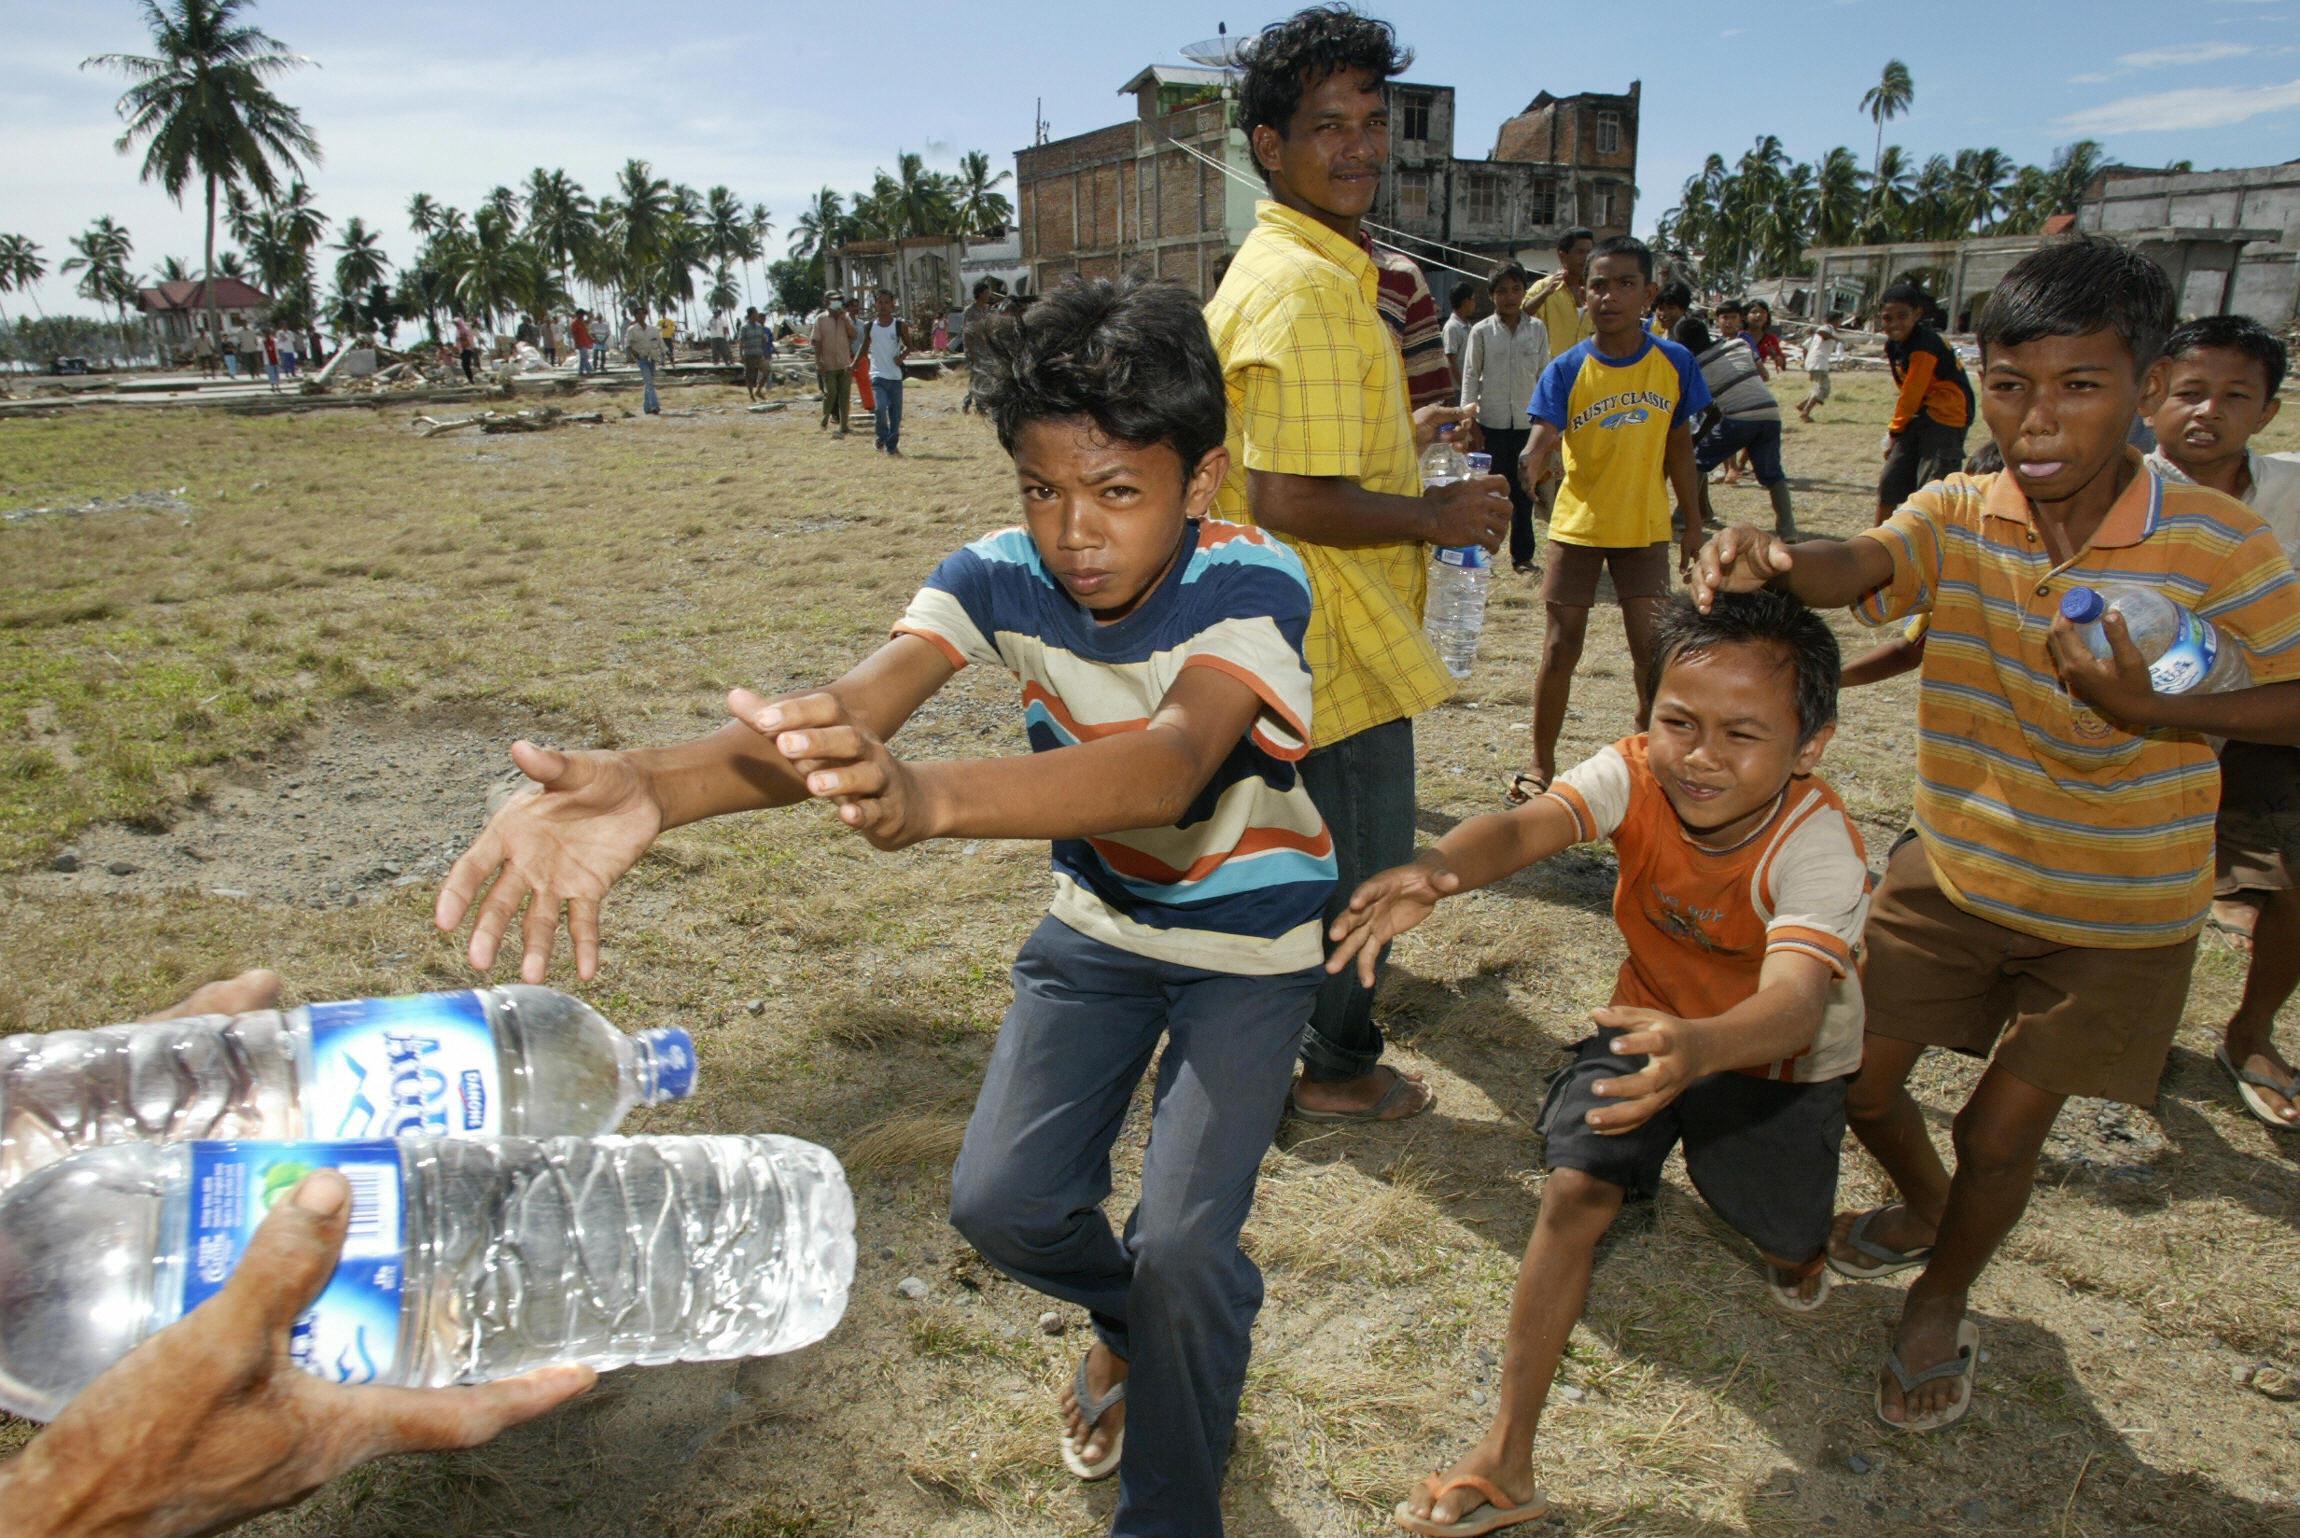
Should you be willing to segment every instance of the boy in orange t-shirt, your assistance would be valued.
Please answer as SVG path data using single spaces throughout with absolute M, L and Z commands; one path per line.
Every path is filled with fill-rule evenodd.
M 1812 773 L 1834 729 L 1840 657 L 1828 625 L 1802 603 L 1766 591 L 1720 600 L 1706 616 L 1680 595 L 1656 624 L 1651 728 L 1585 760 L 1518 810 L 1464 821 L 1417 860 L 1363 883 L 1333 927 L 1329 970 L 1370 963 L 1384 943 L 1425 919 L 1439 899 L 1488 884 L 1583 841 L 1610 839 L 1620 862 L 1613 912 L 1629 949 L 1597 1028 L 1553 1081 L 1540 1116 L 1548 1175 L 1513 1300 L 1497 1418 L 1479 1445 L 1396 1507 L 1397 1523 L 1412 1533 L 1486 1532 L 1542 1515 L 1531 1459 L 1535 1430 L 1563 1349 L 1585 1302 L 1596 1247 L 1627 1196 L 1655 1194 L 1667 1154 L 1682 1143 L 1688 1172 L 1706 1202 L 1760 1250 L 1775 1303 L 1797 1313 L 1819 1307 L 1830 1285 L 1825 1261 L 1850 1079 L 1862 1062 L 1863 1007 L 1854 951 L 1868 910 L 1869 879 L 1861 841 L 1836 795 Z

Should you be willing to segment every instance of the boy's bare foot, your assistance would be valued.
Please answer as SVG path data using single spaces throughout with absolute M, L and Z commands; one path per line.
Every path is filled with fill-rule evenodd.
M 1956 1360 L 1959 1351 L 1958 1331 L 1966 1312 L 1966 1294 L 1958 1293 L 1937 1299 L 1920 1297 L 1912 1293 L 1905 1306 L 1893 1348 L 1912 1377 L 1940 1364 Z M 1958 1380 L 1946 1378 L 1921 1385 L 1905 1397 L 1889 1369 L 1880 1369 L 1882 1414 L 1894 1424 L 1947 1410 L 1957 1396 Z
M 1539 1494 L 1530 1459 L 1512 1464 L 1489 1435 L 1446 1471 L 1418 1484 L 1403 1505 L 1413 1516 L 1440 1526 L 1454 1522 L 1489 1502 L 1476 1488 L 1456 1488 L 1433 1498 L 1433 1493 L 1459 1478 L 1476 1477 L 1491 1481 L 1520 1506 L 1535 1502 Z
M 1420 1114 L 1434 1103 L 1434 1094 L 1421 1077 L 1381 1063 L 1367 1074 L 1343 1081 L 1312 1081 L 1305 1076 L 1296 1079 L 1291 1098 L 1295 1111 L 1315 1117 L 1397 1121 Z
M 1911 1253 L 1927 1250 L 1937 1239 L 1937 1227 L 1925 1222 L 1903 1203 L 1894 1203 L 1876 1210 L 1863 1235 L 1870 1243 L 1892 1250 Z M 1828 1242 L 1828 1254 L 1846 1265 L 1858 1269 L 1877 1265 L 1876 1258 L 1851 1247 L 1849 1237 L 1854 1224 L 1862 1218 L 1863 1211 L 1853 1210 L 1836 1214 Z
M 1122 1399 L 1112 1404 L 1090 1428 L 1084 1421 L 1074 1391 L 1074 1378 L 1063 1387 L 1060 1399 L 1066 1435 L 1083 1464 L 1099 1464 L 1107 1455 L 1125 1421 L 1127 1403 Z M 1129 1364 L 1115 1355 L 1107 1345 L 1097 1340 L 1088 1353 L 1086 1365 L 1087 1391 L 1098 1400 L 1129 1376 Z
M 1825 1295 L 1830 1285 L 1832 1275 L 1824 1263 L 1826 1256 L 1818 1256 L 1803 1265 L 1792 1265 L 1765 1255 L 1764 1261 L 1772 1285 L 1801 1304 L 1814 1305 Z

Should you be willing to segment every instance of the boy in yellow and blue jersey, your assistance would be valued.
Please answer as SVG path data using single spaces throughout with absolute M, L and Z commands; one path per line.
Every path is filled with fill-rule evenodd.
M 1645 331 L 1642 318 L 1653 296 L 1652 253 L 1643 243 L 1622 235 L 1597 245 L 1583 285 L 1591 336 L 1559 352 L 1545 370 L 1530 407 L 1531 431 L 1522 461 L 1521 484 L 1538 485 L 1552 454 L 1562 450 L 1566 474 L 1551 517 L 1551 558 L 1541 584 L 1548 622 L 1535 690 L 1532 767 L 1513 785 L 1512 802 L 1546 789 L 1555 775 L 1557 746 L 1600 572 L 1609 569 L 1621 608 L 1639 694 L 1637 726 L 1646 724 L 1653 622 L 1669 591 L 1670 513 L 1665 478 L 1684 519 L 1686 561 L 1699 549 L 1702 521 L 1689 420 L 1711 404 L 1704 378 L 1686 349 Z

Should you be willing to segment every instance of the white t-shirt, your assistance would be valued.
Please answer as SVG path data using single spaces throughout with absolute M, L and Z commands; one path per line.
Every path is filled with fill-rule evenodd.
M 1473 325 L 1458 314 L 1450 314 L 1443 325 L 1443 349 L 1446 356 L 1459 368 L 1466 354 Z
M 725 312 L 719 312 L 714 314 L 710 323 L 709 336 L 714 339 L 724 340 L 731 337 L 732 331 L 729 318 Z
M 1804 355 L 1804 367 L 1808 373 L 1824 373 L 1830 371 L 1837 346 L 1836 338 L 1821 332 L 1815 332 L 1807 342 Z
M 903 377 L 899 356 L 901 351 L 900 332 L 900 319 L 882 324 L 874 317 L 867 322 L 870 375 L 873 379 L 897 380 Z
M 2300 453 L 2290 452 L 2264 455 L 2247 448 L 2246 455 L 2250 486 L 2242 500 L 2275 535 L 2290 561 L 2300 568 Z M 2146 455 L 2149 465 L 2167 480 L 2182 484 L 2193 484 L 2193 480 L 2158 449 Z

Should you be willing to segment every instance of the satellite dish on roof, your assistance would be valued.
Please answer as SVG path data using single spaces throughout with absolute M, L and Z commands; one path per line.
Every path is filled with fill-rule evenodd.
M 1217 37 L 1188 45 L 1180 50 L 1183 57 L 1199 65 L 1216 68 L 1235 69 L 1244 67 L 1253 41 L 1251 37 L 1233 39 L 1227 35 L 1226 23 L 1218 23 Z

